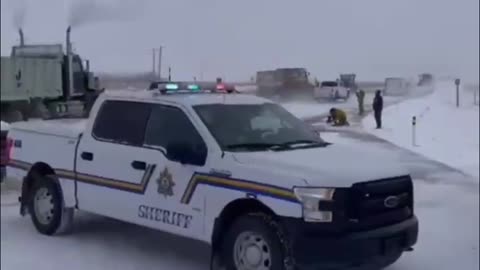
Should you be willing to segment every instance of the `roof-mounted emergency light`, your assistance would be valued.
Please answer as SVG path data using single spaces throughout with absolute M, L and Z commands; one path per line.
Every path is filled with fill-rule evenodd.
M 201 90 L 199 86 L 194 84 L 191 84 L 187 86 L 188 90 L 190 90 L 195 91 L 193 92 L 199 91 Z
M 201 87 L 197 84 L 185 83 L 166 83 L 164 84 L 158 84 L 157 88 L 160 93 L 163 94 L 181 94 L 204 93 L 231 93 L 231 91 L 226 91 L 226 87 L 222 84 L 223 87 L 218 87 L 218 85 L 215 86 L 210 89 L 211 88 L 205 89 Z
M 165 87 L 166 90 L 178 90 L 179 88 L 180 87 L 176 84 L 166 84 Z

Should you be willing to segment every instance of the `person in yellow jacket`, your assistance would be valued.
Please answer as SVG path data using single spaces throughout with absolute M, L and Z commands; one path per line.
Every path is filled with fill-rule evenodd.
M 327 123 L 332 123 L 333 126 L 348 126 L 349 124 L 347 120 L 347 116 L 345 112 L 342 110 L 335 108 L 331 108 L 330 110 L 330 114 L 328 118 Z

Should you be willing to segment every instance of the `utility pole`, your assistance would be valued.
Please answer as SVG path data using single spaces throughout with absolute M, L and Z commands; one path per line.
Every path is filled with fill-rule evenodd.
M 152 50 L 152 75 L 155 76 L 156 76 L 156 50 L 154 47 Z
M 161 79 L 161 77 L 162 73 L 161 75 L 162 61 L 162 54 L 163 46 L 161 46 L 159 47 L 158 62 L 158 75 L 160 81 Z
M 460 96 L 459 92 L 460 80 L 458 77 L 456 80 L 455 78 L 456 92 L 456 107 L 458 108 L 460 105 Z

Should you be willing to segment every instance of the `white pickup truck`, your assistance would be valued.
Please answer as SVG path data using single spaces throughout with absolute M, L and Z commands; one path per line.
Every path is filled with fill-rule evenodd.
M 314 91 L 314 98 L 318 101 L 329 100 L 333 100 L 335 101 L 341 99 L 344 101 L 348 100 L 350 96 L 350 89 L 345 87 L 341 85 L 336 81 L 325 81 L 321 82 L 320 86 L 315 88 Z
M 127 92 L 122 91 L 106 92 L 100 95 L 93 107 L 89 119 L 82 122 L 71 120 L 56 120 L 33 123 L 17 123 L 11 126 L 9 134 L 9 158 L 7 175 L 23 179 L 20 214 L 30 214 L 37 231 L 47 235 L 70 231 L 75 210 L 80 210 L 207 242 L 212 246 L 212 269 L 235 269 L 282 270 L 369 265 L 380 268 L 392 264 L 417 242 L 418 222 L 414 213 L 412 180 L 408 173 L 386 158 L 345 146 L 325 142 L 306 124 L 275 103 L 257 96 L 201 90 L 184 91 L 176 86 L 168 90 Z

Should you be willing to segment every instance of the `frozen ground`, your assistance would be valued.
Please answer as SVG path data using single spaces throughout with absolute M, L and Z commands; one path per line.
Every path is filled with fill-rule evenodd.
M 435 161 L 429 161 L 423 157 L 407 150 L 403 150 L 385 141 L 379 141 L 373 136 L 363 136 L 359 134 L 349 133 L 344 134 L 327 132 L 322 135 L 325 140 L 345 144 L 362 142 L 362 146 L 370 150 L 375 147 L 379 151 L 385 151 L 385 155 L 392 156 L 409 169 L 414 179 L 415 187 L 415 195 L 416 213 L 420 221 L 420 227 L 419 240 L 414 252 L 405 254 L 398 263 L 388 269 L 395 270 L 422 270 L 426 269 L 445 270 L 470 270 L 479 269 L 479 202 L 478 179 L 461 173 Z
M 346 101 L 341 100 L 334 102 L 287 102 L 282 104 L 286 109 L 298 117 L 307 120 L 314 119 L 321 115 L 327 114 L 330 108 L 334 107 L 347 110 L 357 109 L 357 98 L 353 95 Z M 366 93 L 364 103 L 365 101 L 365 108 L 370 108 L 374 97 L 373 93 Z M 400 100 L 404 99 L 404 97 L 385 97 L 385 103 L 394 103 Z
M 48 237 L 39 235 L 34 229 L 29 218 L 21 218 L 18 213 L 17 190 L 8 180 L 7 185 L 2 186 L 1 207 L 1 269 L 12 270 L 34 269 L 45 270 L 68 270 L 98 269 L 135 270 L 140 269 L 151 270 L 197 270 L 208 269 L 209 248 L 204 244 L 168 235 L 133 225 L 83 213 L 77 215 L 73 234 L 68 236 Z M 479 253 L 479 206 L 478 179 L 465 174 L 461 171 L 394 145 L 389 142 L 362 131 L 359 118 L 351 116 L 352 126 L 347 129 L 338 129 L 334 132 L 322 132 L 322 138 L 335 143 L 353 145 L 364 147 L 370 151 L 374 149 L 397 160 L 411 172 L 415 185 L 416 212 L 420 221 L 419 241 L 413 252 L 407 253 L 388 270 L 424 270 L 428 269 L 443 270 L 470 270 L 479 269 L 478 251 Z M 331 105 L 316 105 L 309 108 L 305 106 L 287 105 L 294 114 L 307 118 L 325 112 Z
M 383 116 L 384 128 L 380 130 L 375 130 L 373 117 L 367 117 L 363 122 L 366 129 L 374 135 L 389 141 L 397 145 L 421 154 L 427 157 L 460 169 L 478 178 L 479 174 L 479 106 L 474 104 L 473 92 L 462 91 L 460 97 L 460 108 L 455 107 L 455 87 L 453 81 L 437 83 L 434 93 L 424 98 L 410 100 L 385 108 Z M 417 120 L 415 145 L 413 140 L 412 119 L 414 115 Z

